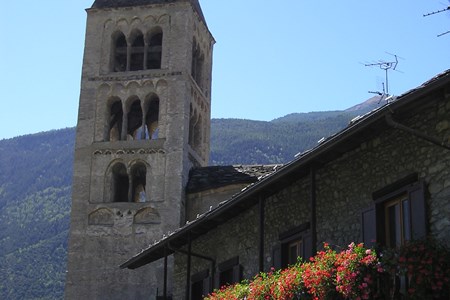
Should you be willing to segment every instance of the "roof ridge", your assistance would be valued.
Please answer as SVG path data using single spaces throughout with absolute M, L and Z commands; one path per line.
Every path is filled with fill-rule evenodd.
M 141 6 L 155 4 L 161 4 L 179 2 L 189 2 L 197 13 L 206 26 L 206 20 L 203 14 L 200 4 L 198 0 L 95 0 L 91 7 L 91 8 L 95 8 L 99 9 L 104 8 L 113 8 L 126 7 Z

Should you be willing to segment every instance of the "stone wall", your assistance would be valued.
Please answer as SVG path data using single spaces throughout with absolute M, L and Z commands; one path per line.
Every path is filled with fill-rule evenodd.
M 317 213 L 317 245 L 319 249 L 324 241 L 336 247 L 345 247 L 352 241 L 362 241 L 361 224 L 362 211 L 374 203 L 373 193 L 407 176 L 416 173 L 425 182 L 429 227 L 430 233 L 450 245 L 450 151 L 442 147 L 432 144 L 409 133 L 383 125 L 382 130 L 371 138 L 358 144 L 354 149 L 317 169 L 316 178 Z M 253 207 L 192 242 L 193 251 L 216 259 L 217 264 L 235 256 L 239 256 L 239 261 L 243 266 L 244 279 L 251 279 L 258 271 L 258 205 Z M 279 241 L 279 235 L 295 227 L 310 221 L 310 176 L 297 179 L 295 183 L 266 199 L 265 214 L 265 271 L 272 266 L 272 249 Z M 415 113 L 392 114 L 403 124 L 449 143 L 450 139 L 450 96 L 443 93 L 436 93 L 428 100 L 433 104 L 415 109 Z M 175 299 L 183 299 L 186 280 L 186 256 L 175 255 Z M 192 265 L 191 275 L 210 267 L 209 263 L 195 259 Z
M 185 203 L 184 192 L 190 168 L 193 164 L 191 157 L 195 156 L 197 165 L 207 165 L 209 152 L 210 94 L 213 38 L 200 17 L 189 2 L 177 1 L 144 6 L 96 9 L 87 9 L 88 15 L 75 150 L 71 223 L 68 254 L 68 269 L 65 299 L 154 299 L 158 288 L 161 295 L 163 283 L 161 264 L 157 263 L 134 271 L 120 269 L 119 265 L 168 232 L 177 229 L 184 220 Z M 138 32 L 146 36 L 154 29 L 159 29 L 163 32 L 161 65 L 158 69 L 118 71 L 113 68 L 114 35 L 121 31 L 131 46 L 133 34 Z M 120 103 L 122 107 L 122 119 L 126 121 L 131 106 L 137 98 L 140 102 L 142 112 L 155 94 L 159 98 L 157 139 L 138 140 L 130 135 L 118 138 L 116 142 L 109 138 L 112 103 Z M 111 185 L 110 166 L 117 162 L 126 166 L 129 177 L 135 163 L 145 166 L 145 199 L 141 202 L 113 202 Z M 195 150 L 188 145 L 189 134 L 190 109 L 194 105 L 204 118 L 202 132 L 205 137 Z M 191 76 L 192 46 L 194 35 L 204 54 L 203 92 Z
M 198 214 L 202 214 L 210 210 L 210 207 L 214 208 L 218 206 L 220 202 L 230 199 L 233 195 L 241 191 L 248 184 L 233 184 L 222 187 L 211 189 L 204 191 L 193 193 L 187 195 L 186 204 L 186 220 L 190 221 L 195 220 Z

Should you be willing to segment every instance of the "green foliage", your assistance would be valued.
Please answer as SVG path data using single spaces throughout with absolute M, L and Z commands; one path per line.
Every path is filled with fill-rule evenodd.
M 269 122 L 234 119 L 213 119 L 211 133 L 211 156 L 210 161 L 212 165 L 247 164 L 265 164 L 286 163 L 292 160 L 296 154 L 315 147 L 320 139 L 331 135 L 344 128 L 352 118 L 359 114 L 359 111 L 355 112 L 337 111 L 333 112 L 317 112 L 305 114 L 293 114 Z
M 70 207 L 71 181 L 73 158 L 74 132 L 73 128 L 25 136 L 0 141 L 0 216 L 0 299 L 63 299 L 65 277 Z

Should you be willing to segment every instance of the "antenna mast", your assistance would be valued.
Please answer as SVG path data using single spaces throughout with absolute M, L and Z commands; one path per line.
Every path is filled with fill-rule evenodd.
M 396 70 L 396 68 L 398 64 L 398 57 L 397 55 L 388 53 L 389 54 L 395 57 L 395 61 L 385 61 L 379 60 L 378 62 L 374 63 L 368 63 L 363 65 L 367 67 L 377 66 L 381 69 L 385 71 L 385 81 L 383 84 L 383 93 L 379 92 L 373 92 L 369 91 L 369 93 L 374 93 L 379 95 L 383 97 L 384 95 L 389 96 L 389 92 L 388 71 L 391 70 Z
M 450 6 L 447 6 L 449 7 L 436 11 L 425 14 L 423 14 L 423 17 L 426 17 L 437 14 L 447 11 L 449 11 L 450 10 Z M 449 33 L 450 33 L 450 31 L 448 31 L 437 35 L 437 37 L 440 37 Z

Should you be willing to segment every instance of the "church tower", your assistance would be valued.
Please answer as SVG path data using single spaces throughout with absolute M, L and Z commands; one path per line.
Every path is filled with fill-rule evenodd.
M 72 206 L 65 299 L 155 299 L 157 294 L 162 295 L 163 281 L 162 263 L 132 271 L 119 269 L 119 265 L 138 252 L 185 222 L 185 189 L 190 168 L 207 164 L 209 157 L 212 55 L 214 40 L 207 27 L 198 0 L 96 0 L 87 13 L 87 24 L 75 149 Z

